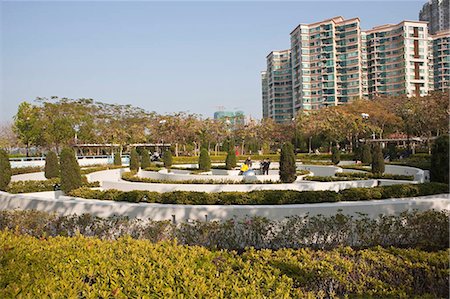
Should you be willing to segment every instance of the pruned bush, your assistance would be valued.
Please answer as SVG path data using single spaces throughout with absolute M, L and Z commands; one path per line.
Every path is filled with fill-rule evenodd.
M 432 151 L 431 162 L 430 177 L 431 181 L 445 183 L 449 183 L 449 135 L 443 135 L 436 139 L 434 143 Z
M 61 190 L 65 192 L 69 192 L 70 191 L 81 187 L 82 183 L 80 168 L 74 151 L 70 148 L 65 148 L 61 151 L 60 160 L 60 166 L 61 186 Z
M 341 159 L 340 154 L 340 153 L 339 149 L 335 146 L 332 149 L 332 157 L 331 159 L 333 164 L 337 165 L 337 163 L 338 165 Z
M 200 152 L 199 160 L 198 161 L 199 169 L 205 171 L 209 171 L 211 168 L 211 161 L 210 156 L 207 149 L 206 148 L 202 148 Z
M 60 174 L 58 157 L 57 156 L 55 152 L 51 151 L 49 151 L 46 156 L 44 172 L 45 172 L 45 176 L 47 179 L 59 177 Z
M 148 150 L 144 149 L 143 149 L 141 153 L 142 156 L 141 161 L 141 169 L 145 169 L 151 166 L 150 156 Z
M 287 143 L 283 144 L 281 151 L 280 160 L 280 166 L 279 171 L 280 177 L 280 181 L 284 183 L 291 183 L 295 181 L 297 176 L 296 175 L 296 171 L 295 156 L 293 146 L 291 143 L 287 142 Z
M 169 149 L 170 150 L 166 150 L 163 155 L 163 159 L 164 167 L 168 169 L 170 169 L 173 164 L 173 159 L 171 150 Z
M 371 164 L 372 162 L 372 154 L 370 146 L 368 144 L 364 144 L 362 147 L 361 162 L 365 164 Z
M 129 167 L 131 171 L 138 171 L 139 169 L 139 156 L 135 148 L 132 148 L 130 154 L 130 162 Z
M 385 166 L 383 154 L 381 148 L 379 144 L 375 144 L 373 149 L 372 166 L 372 173 L 380 175 L 384 173 L 385 169 Z
M 4 150 L 0 149 L 0 190 L 4 192 L 7 188 L 11 180 L 12 173 L 11 166 L 9 160 L 8 154 Z
M 122 165 L 122 161 L 121 157 L 120 152 L 116 152 L 115 154 L 114 152 L 114 160 L 113 164 L 117 166 L 121 166 Z

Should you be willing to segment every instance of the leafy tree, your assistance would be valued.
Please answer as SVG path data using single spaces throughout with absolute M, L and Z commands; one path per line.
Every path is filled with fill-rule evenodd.
M 4 150 L 0 149 L 0 190 L 5 191 L 11 180 L 12 173 L 8 155 Z
M 112 164 L 119 166 L 123 165 L 122 164 L 122 162 L 120 152 L 116 152 L 114 155 L 114 163 Z
M 18 136 L 19 140 L 26 146 L 26 155 L 29 156 L 29 147 L 36 144 L 40 136 L 41 132 L 39 122 L 39 108 L 27 102 L 23 102 L 19 105 L 17 114 L 14 117 L 14 127 L 15 131 Z
M 337 165 L 338 163 L 339 165 L 340 159 L 340 152 L 339 150 L 335 145 L 332 149 L 332 160 L 333 164 Z
M 367 164 L 371 164 L 372 162 L 372 155 L 370 146 L 368 144 L 364 144 L 362 148 L 362 154 L 361 159 L 362 163 Z
M 138 171 L 139 169 L 139 156 L 135 148 L 133 148 L 130 153 L 130 162 L 129 167 L 131 171 Z
M 45 176 L 47 179 L 59 177 L 60 174 L 58 158 L 55 152 L 51 151 L 49 151 L 46 156 L 44 172 L 45 172 Z
M 382 150 L 379 144 L 375 144 L 373 148 L 372 167 L 372 173 L 377 174 L 383 174 L 385 170 L 385 166 L 384 159 L 383 155 Z
M 291 183 L 295 181 L 296 179 L 296 173 L 295 156 L 293 146 L 291 143 L 287 142 L 288 143 L 283 144 L 281 151 L 280 160 L 280 171 L 279 169 L 280 178 L 281 182 L 286 183 Z
M 163 155 L 163 159 L 164 165 L 165 168 L 170 169 L 173 163 L 172 154 L 171 150 L 166 150 Z
M 211 168 L 211 160 L 207 149 L 203 148 L 202 148 L 200 152 L 199 160 L 198 165 L 199 163 L 199 169 L 205 171 L 209 171 Z
M 227 156 L 225 161 L 226 167 L 226 169 L 230 170 L 236 167 L 237 163 L 236 158 L 235 147 L 234 140 L 230 140 L 228 144 L 228 151 Z
M 80 168 L 74 151 L 70 148 L 65 148 L 61 151 L 60 160 L 60 165 L 61 187 L 61 191 L 68 192 L 75 189 L 79 188 L 82 184 Z
M 449 135 L 443 135 L 435 140 L 432 151 L 431 162 L 431 166 L 430 177 L 431 181 L 444 183 L 449 184 Z
M 144 149 L 143 148 L 141 155 L 142 155 L 141 162 L 141 169 L 145 169 L 149 167 L 150 167 L 151 163 L 149 154 L 148 150 Z

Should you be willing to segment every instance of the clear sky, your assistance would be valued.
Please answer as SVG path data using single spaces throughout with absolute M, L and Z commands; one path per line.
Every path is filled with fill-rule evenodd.
M 340 15 L 346 18 L 360 17 L 363 30 L 386 23 L 397 23 L 404 19 L 417 20 L 419 11 L 425 1 L 377 2 L 372 1 L 332 2 L 317 1 L 313 2 L 128 2 L 34 2 L 2 1 L 1 6 L 1 82 L 0 121 L 10 120 L 21 101 L 33 101 L 37 96 L 46 97 L 54 96 L 74 98 L 84 97 L 110 103 L 130 104 L 162 114 L 183 111 L 201 114 L 206 117 L 212 117 L 218 106 L 224 106 L 226 110 L 240 110 L 257 118 L 261 117 L 261 96 L 260 73 L 266 66 L 265 56 L 272 50 L 287 49 L 290 44 L 289 34 L 299 23 L 309 23 Z

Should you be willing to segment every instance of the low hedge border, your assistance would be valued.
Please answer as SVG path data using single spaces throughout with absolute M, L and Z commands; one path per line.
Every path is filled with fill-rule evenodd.
M 43 168 L 41 167 L 21 167 L 17 168 L 12 168 L 12 175 L 16 175 L 23 174 L 31 173 L 42 172 L 43 170 Z
M 31 180 L 27 181 L 20 181 L 10 182 L 6 192 L 14 194 L 23 193 L 30 193 L 50 191 L 55 191 L 55 184 L 60 184 L 60 178 L 52 178 L 52 179 L 32 181 Z M 96 181 L 97 182 L 88 182 L 85 176 L 82 176 L 82 187 L 89 188 L 100 187 L 100 183 Z
M 364 180 L 366 180 L 369 178 L 361 177 L 344 177 L 338 176 L 340 177 L 326 176 L 307 176 L 303 178 L 303 180 L 312 181 L 325 182 L 344 181 Z
M 356 172 L 354 173 L 345 172 L 341 173 L 336 173 L 335 175 L 336 177 L 345 178 L 358 178 L 377 179 L 381 179 L 402 180 L 408 180 L 412 181 L 414 180 L 414 176 L 410 175 L 402 175 L 388 174 L 384 174 L 380 175 L 367 172 L 365 173 Z
M 161 193 L 149 191 L 131 191 L 127 192 L 116 190 L 94 190 L 84 187 L 69 192 L 68 195 L 82 198 L 121 201 L 172 204 L 215 205 L 269 205 L 314 203 L 329 202 L 372 200 L 394 198 L 412 197 L 446 193 L 449 193 L 449 185 L 440 183 L 425 183 L 423 184 L 415 184 L 384 186 L 369 188 L 354 188 L 342 190 L 338 192 L 330 191 L 304 191 L 282 190 L 262 190 L 247 192 L 222 192 L 214 193 L 198 192 L 178 191 Z

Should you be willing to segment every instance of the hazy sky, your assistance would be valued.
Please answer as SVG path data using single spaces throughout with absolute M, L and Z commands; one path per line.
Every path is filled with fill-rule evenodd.
M 289 34 L 299 23 L 309 23 L 340 15 L 346 18 L 360 16 L 363 30 L 386 23 L 397 23 L 405 19 L 416 20 L 420 9 L 425 1 L 378 2 L 368 1 L 338 2 L 154 2 L 70 2 L 56 1 L 42 2 L 4 1 L 0 3 L 1 15 L 1 82 L 0 121 L 10 120 L 21 101 L 32 101 L 38 96 L 47 97 L 54 96 L 74 98 L 84 97 L 110 103 L 130 104 L 161 113 L 187 111 L 211 117 L 218 106 L 225 106 L 226 110 L 241 110 L 257 118 L 261 117 L 261 98 L 260 71 L 266 68 L 265 56 L 271 51 L 288 48 L 290 43 Z

